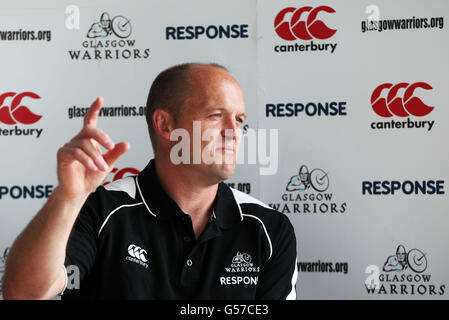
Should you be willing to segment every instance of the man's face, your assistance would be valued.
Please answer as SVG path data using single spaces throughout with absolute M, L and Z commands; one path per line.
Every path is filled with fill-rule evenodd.
M 401 245 L 397 247 L 396 254 L 399 262 L 402 263 L 406 262 L 406 252 L 405 248 Z
M 239 85 L 231 75 L 224 70 L 214 67 L 202 66 L 191 70 L 190 77 L 193 89 L 191 98 L 187 99 L 176 119 L 176 127 L 186 129 L 190 136 L 190 164 L 187 170 L 194 170 L 195 177 L 199 177 L 207 183 L 216 183 L 228 179 L 234 173 L 241 132 L 241 124 L 245 118 L 243 93 Z M 198 134 L 195 138 L 201 138 L 201 143 L 194 147 L 194 133 Z M 201 164 L 194 164 L 195 157 L 201 160 Z M 194 130 L 194 125 L 197 129 L 200 135 Z
M 399 262 L 404 262 L 405 260 L 405 252 L 399 252 L 398 251 L 397 256 Z

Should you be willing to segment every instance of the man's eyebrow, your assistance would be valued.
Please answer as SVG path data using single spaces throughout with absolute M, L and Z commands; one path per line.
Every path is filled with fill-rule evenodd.
M 216 106 L 208 106 L 210 107 L 206 107 L 205 110 L 206 114 L 207 112 L 216 111 L 228 111 L 227 109 L 222 107 Z M 237 115 L 246 119 L 248 117 L 246 113 L 244 112 L 239 114 Z

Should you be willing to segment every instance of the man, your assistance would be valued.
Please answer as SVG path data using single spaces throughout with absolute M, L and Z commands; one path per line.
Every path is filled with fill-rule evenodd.
M 387 272 L 396 271 L 398 272 L 406 270 L 408 267 L 407 251 L 406 251 L 404 246 L 403 245 L 399 245 L 396 250 L 396 254 L 388 257 L 386 262 L 385 262 L 383 267 L 383 271 Z
M 158 75 L 151 87 L 147 104 L 147 121 L 155 157 L 138 176 L 125 178 L 98 188 L 116 162 L 130 148 L 127 142 L 114 144 L 104 132 L 97 128 L 97 119 L 103 100 L 98 98 L 86 114 L 82 131 L 58 151 L 58 185 L 42 209 L 13 244 L 7 264 L 4 282 L 4 298 L 44 299 L 51 298 L 64 291 L 62 298 L 166 299 L 294 299 L 296 276 L 296 242 L 293 228 L 287 217 L 271 209 L 252 197 L 227 187 L 223 182 L 234 173 L 241 124 L 245 117 L 243 94 L 239 84 L 223 67 L 212 64 L 185 64 L 170 68 Z M 192 138 L 199 123 L 202 136 L 208 138 L 200 142 L 191 141 L 188 148 L 172 152 L 179 141 L 173 141 L 174 133 L 181 129 Z M 79 290 L 67 288 L 67 271 L 68 266 L 76 266 L 80 270 L 81 282 Z M 188 163 L 175 164 L 172 158 L 180 154 Z M 104 155 L 99 145 L 109 150 Z
M 299 171 L 298 175 L 291 177 L 291 178 L 286 188 L 287 191 L 295 191 L 297 190 L 301 192 L 306 190 L 311 187 L 310 186 L 310 182 L 309 173 L 307 166 L 303 165 L 302 165 L 299 170 Z

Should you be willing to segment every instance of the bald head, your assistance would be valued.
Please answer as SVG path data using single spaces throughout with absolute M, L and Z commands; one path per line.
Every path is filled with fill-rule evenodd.
M 236 82 L 224 66 L 215 64 L 187 63 L 168 68 L 160 73 L 153 82 L 148 96 L 147 103 L 146 119 L 153 148 L 155 149 L 156 136 L 154 127 L 153 118 L 155 110 L 160 109 L 170 113 L 175 120 L 182 112 L 183 106 L 188 99 L 199 95 L 203 91 L 207 89 L 206 86 L 214 84 L 218 78 L 226 78 L 232 81 Z

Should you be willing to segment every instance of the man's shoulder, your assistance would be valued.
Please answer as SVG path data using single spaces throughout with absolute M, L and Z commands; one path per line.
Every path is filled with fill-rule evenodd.
M 236 201 L 239 205 L 246 204 L 254 204 L 261 207 L 261 209 L 264 208 L 264 209 L 273 210 L 272 208 L 258 199 L 246 193 L 240 191 L 233 188 L 230 188 L 233 193 L 234 197 Z
M 140 208 L 142 201 L 136 188 L 134 176 L 130 176 L 104 185 L 98 186 L 95 191 L 89 195 L 79 213 L 78 220 L 88 221 L 96 225 L 97 231 L 101 230 L 101 226 L 115 213 L 123 213 L 125 208 L 127 213 Z
M 261 201 L 247 194 L 231 188 L 236 201 L 241 209 L 242 221 L 249 221 L 253 226 L 257 226 L 266 237 L 270 250 L 268 257 L 271 257 L 279 248 L 292 243 L 296 245 L 296 239 L 293 225 L 288 217 L 284 214 L 272 208 Z
M 102 186 L 97 189 L 98 191 L 103 192 L 105 196 L 110 197 L 122 198 L 127 199 L 136 199 L 137 193 L 137 189 L 135 181 L 136 176 L 129 176 L 112 182 Z
M 261 220 L 270 224 L 275 223 L 289 223 L 288 217 L 284 214 L 272 208 L 260 200 L 250 195 L 232 188 L 231 189 L 234 195 L 236 201 L 240 207 L 242 212 L 241 212 L 244 217 L 247 216 L 257 218 Z
M 98 186 L 96 190 L 92 193 L 90 195 L 85 204 L 96 206 L 101 206 L 102 210 L 108 210 L 113 209 L 120 206 L 138 202 L 141 201 L 137 189 L 135 181 L 135 176 L 130 176 L 114 181 L 105 185 Z

